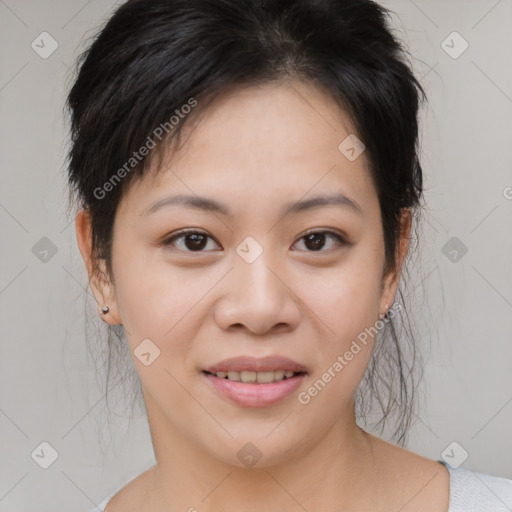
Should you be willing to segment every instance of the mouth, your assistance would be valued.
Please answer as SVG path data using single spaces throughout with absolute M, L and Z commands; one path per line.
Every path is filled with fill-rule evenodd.
M 221 362 L 224 368 L 214 367 L 202 371 L 209 389 L 219 396 L 231 403 L 246 408 L 267 407 L 282 402 L 287 398 L 302 384 L 308 373 L 303 367 L 289 360 L 280 360 L 283 367 L 279 367 L 279 363 L 276 358 L 259 360 L 245 358 Z M 228 369 L 229 365 L 238 369 Z
M 305 371 L 296 372 L 291 370 L 257 371 L 219 371 L 214 373 L 204 370 L 203 373 L 219 379 L 227 380 L 233 382 L 239 382 L 249 384 L 269 384 L 291 379 L 295 377 L 305 375 Z
M 257 358 L 250 356 L 239 356 L 224 360 L 213 366 L 203 369 L 202 373 L 210 390 L 232 404 L 245 407 L 261 407 L 274 405 L 286 399 L 302 384 L 308 373 L 306 367 L 291 359 L 278 355 L 270 355 L 262 358 Z

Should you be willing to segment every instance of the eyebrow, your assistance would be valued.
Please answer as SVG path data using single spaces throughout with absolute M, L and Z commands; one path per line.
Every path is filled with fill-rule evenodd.
M 226 205 L 214 200 L 206 197 L 186 195 L 172 195 L 159 200 L 141 212 L 140 216 L 147 216 L 165 207 L 178 205 L 183 207 L 218 213 L 228 216 L 232 214 Z M 332 206 L 340 206 L 347 207 L 359 214 L 363 213 L 362 208 L 357 201 L 341 193 L 333 195 L 321 195 L 285 204 L 282 208 L 281 212 L 281 216 L 291 213 L 293 214 L 317 208 Z

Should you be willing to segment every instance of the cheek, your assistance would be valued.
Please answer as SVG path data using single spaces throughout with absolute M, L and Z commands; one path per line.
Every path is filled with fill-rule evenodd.
M 380 262 L 375 256 L 379 252 L 370 250 L 366 251 L 361 250 L 356 252 L 343 264 L 329 272 L 328 277 L 320 278 L 320 274 L 302 278 L 301 293 L 308 307 L 314 314 L 318 328 L 323 330 L 322 335 L 318 337 L 320 346 L 317 372 L 310 387 L 306 390 L 301 403 L 314 402 L 313 410 L 321 410 L 328 403 L 337 410 L 352 396 L 362 378 L 370 360 L 375 340 L 375 324 L 378 319 L 380 272 Z
M 332 344 L 336 345 L 352 336 L 356 336 L 362 330 L 377 319 L 380 296 L 380 277 L 378 261 L 372 256 L 365 257 L 363 250 L 353 255 L 336 268 L 324 269 L 297 278 L 301 298 L 319 320 L 328 333 L 325 340 L 331 340 Z
M 324 331 L 318 338 L 318 346 L 315 351 L 319 354 L 317 368 L 308 386 L 298 397 L 300 403 L 307 406 L 304 410 L 313 415 L 324 415 L 327 422 L 337 417 L 343 407 L 348 404 L 362 379 L 370 361 L 375 341 L 375 323 L 378 318 L 375 314 L 378 309 L 378 280 L 370 270 L 362 273 L 351 272 L 347 269 L 332 275 L 330 280 L 312 294 L 310 285 L 308 296 L 308 305 L 319 320 L 317 324 Z M 332 411 L 325 416 L 327 410 Z
M 116 256 L 123 254 L 123 247 L 120 243 L 113 256 L 113 262 L 116 280 L 116 297 L 121 317 L 130 345 L 136 344 L 145 338 L 154 339 L 159 346 L 167 342 L 178 330 L 182 338 L 184 328 L 189 324 L 194 307 L 204 294 L 204 289 L 207 284 L 203 281 L 192 279 L 190 272 L 174 268 L 160 256 L 154 257 L 159 251 L 153 249 L 152 253 L 148 251 L 133 249 L 121 257 Z

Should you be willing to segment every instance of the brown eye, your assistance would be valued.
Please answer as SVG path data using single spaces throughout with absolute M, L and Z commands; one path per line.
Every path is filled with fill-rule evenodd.
M 203 250 L 208 244 L 208 239 L 213 240 L 207 233 L 195 230 L 187 230 L 174 235 L 166 239 L 163 243 L 164 246 L 178 246 L 178 250 L 186 252 L 207 252 Z
M 304 244 L 308 252 L 327 252 L 332 249 L 336 244 L 341 245 L 349 245 L 346 241 L 342 236 L 337 233 L 330 231 L 317 231 L 313 232 L 310 232 L 303 236 L 300 240 L 304 240 Z M 330 238 L 335 240 L 334 244 L 326 242 Z M 324 249 L 327 244 L 328 248 Z

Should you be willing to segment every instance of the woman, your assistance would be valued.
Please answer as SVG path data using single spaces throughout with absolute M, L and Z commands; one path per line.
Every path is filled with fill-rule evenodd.
M 395 408 L 399 416 L 394 438 L 403 444 L 409 423 L 412 398 L 398 328 L 404 317 L 398 298 L 399 285 L 422 198 L 422 169 L 417 155 L 418 107 L 426 95 L 404 60 L 404 52 L 386 24 L 386 10 L 370 0 L 278 1 L 202 0 L 131 0 L 120 6 L 80 61 L 80 69 L 68 99 L 72 122 L 69 181 L 80 207 L 76 219 L 77 238 L 102 319 L 111 326 L 122 325 L 141 384 L 157 463 L 98 506 L 106 512 L 260 510 L 451 512 L 462 510 L 503 510 L 512 493 L 512 481 L 475 473 L 418 455 L 370 434 L 356 423 L 356 402 L 363 379 L 373 390 L 387 382 L 373 380 L 385 366 L 391 373 L 384 418 Z

